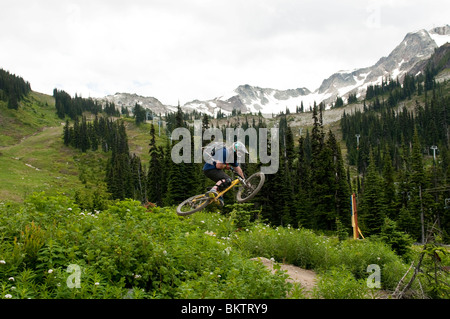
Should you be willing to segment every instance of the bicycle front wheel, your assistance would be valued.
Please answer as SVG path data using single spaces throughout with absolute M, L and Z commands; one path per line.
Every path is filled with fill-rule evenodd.
M 211 203 L 211 198 L 203 194 L 204 195 L 196 195 L 189 198 L 184 201 L 177 207 L 176 211 L 179 216 L 184 216 L 189 215 L 201 210 Z
M 257 172 L 245 180 L 246 185 L 240 187 L 236 197 L 239 203 L 243 203 L 251 199 L 259 192 L 263 185 L 265 181 L 265 175 L 261 172 Z

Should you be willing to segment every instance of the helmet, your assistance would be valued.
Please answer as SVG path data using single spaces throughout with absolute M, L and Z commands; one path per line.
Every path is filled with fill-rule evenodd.
M 236 153 L 238 157 L 242 157 L 246 154 L 248 153 L 248 152 L 244 144 L 243 143 L 238 141 L 239 142 L 234 142 L 232 146 L 234 152 Z

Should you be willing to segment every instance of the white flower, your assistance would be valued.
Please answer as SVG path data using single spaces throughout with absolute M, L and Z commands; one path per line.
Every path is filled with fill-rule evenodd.
M 98 282 L 95 282 L 94 285 L 97 286 L 101 283 Z
M 14 277 L 9 277 L 8 280 L 13 281 L 15 281 Z
M 206 222 L 202 220 L 201 223 L 205 223 Z
M 6 294 L 4 297 L 4 298 L 9 299 L 13 298 L 12 297 L 12 295 L 10 294 Z
M 69 207 L 68 210 L 71 211 L 72 211 L 72 208 Z
M 216 236 L 216 234 L 214 232 L 210 231 L 205 231 L 205 235 L 206 234 L 210 236 Z
M 135 277 L 133 278 L 139 279 L 137 278 L 141 278 L 141 275 L 137 274 L 133 276 Z
M 11 290 L 15 290 L 16 288 L 17 287 L 13 286 L 12 285 Z
M 50 275 L 53 271 L 53 269 L 49 269 L 48 272 Z
M 0 260 L 0 264 L 6 264 L 6 261 L 4 260 Z
M 164 255 L 167 255 L 167 251 L 165 249 L 163 252 Z

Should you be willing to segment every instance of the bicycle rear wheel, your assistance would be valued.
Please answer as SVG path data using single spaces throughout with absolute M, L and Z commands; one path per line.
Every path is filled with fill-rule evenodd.
M 259 192 L 263 185 L 265 181 L 265 175 L 261 172 L 257 172 L 245 180 L 246 186 L 241 186 L 238 191 L 236 198 L 239 203 L 243 203 L 251 199 Z
M 177 214 L 181 216 L 184 216 L 189 215 L 201 210 L 211 203 L 212 199 L 204 194 L 200 195 L 196 195 L 191 197 L 180 203 L 176 210 Z

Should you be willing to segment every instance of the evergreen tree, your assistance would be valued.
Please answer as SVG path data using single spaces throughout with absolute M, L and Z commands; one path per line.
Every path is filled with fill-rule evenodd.
M 388 151 L 385 151 L 384 156 L 384 162 L 382 174 L 383 180 L 383 199 L 387 217 L 393 220 L 396 216 L 395 215 L 398 207 L 395 184 L 394 173 L 393 167 L 390 155 Z
M 382 186 L 382 181 L 377 171 L 372 150 L 369 157 L 369 163 L 366 174 L 363 181 L 363 186 L 362 199 L 358 215 L 362 223 L 363 227 L 360 227 L 365 235 L 371 235 L 380 233 L 385 217 L 382 194 L 383 193 Z
M 349 220 L 348 216 L 348 212 L 350 211 L 349 199 L 350 195 L 350 186 L 348 182 L 347 175 L 346 170 L 345 172 L 344 164 L 340 147 L 332 131 L 330 129 L 328 136 L 327 147 L 331 149 L 332 155 L 333 165 L 332 167 L 335 178 L 334 183 L 334 201 L 336 216 L 341 222 L 344 221 Z M 350 226 L 348 223 L 346 226 Z
M 312 228 L 312 217 L 311 210 L 312 212 L 310 193 L 311 188 L 310 175 L 310 162 L 307 153 L 307 145 L 306 140 L 309 139 L 308 133 L 306 138 L 300 137 L 299 142 L 299 149 L 297 171 L 298 183 L 298 187 L 296 190 L 296 225 L 301 226 L 308 228 Z
M 163 178 L 163 154 L 161 153 L 161 149 L 156 146 L 155 131 L 154 125 L 151 123 L 149 148 L 150 158 L 148 171 L 147 182 L 147 192 L 148 200 L 153 203 L 160 205 L 162 205 L 163 201 L 163 184 L 165 181 Z
M 69 120 L 66 120 L 66 122 L 63 131 L 63 139 L 64 145 L 69 146 L 71 140 L 70 131 L 70 127 Z

